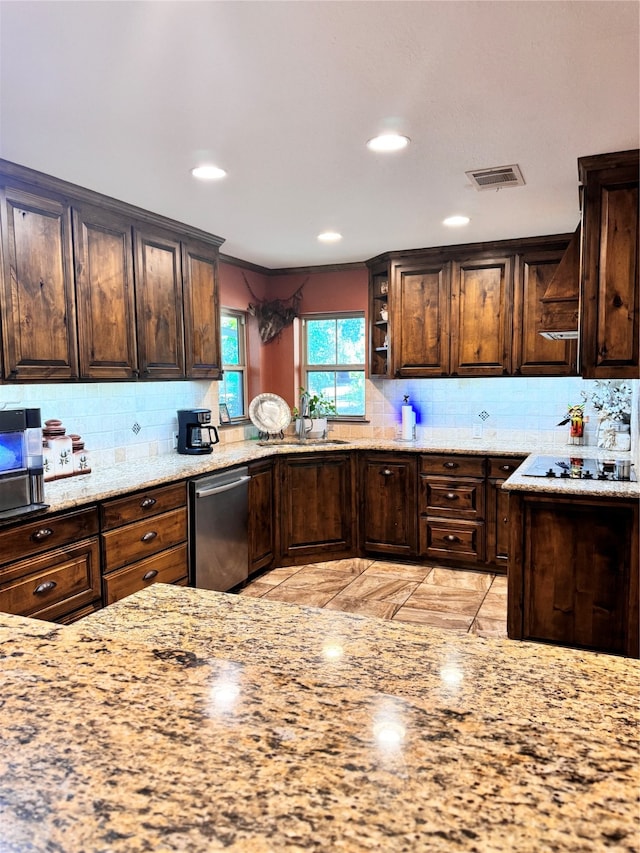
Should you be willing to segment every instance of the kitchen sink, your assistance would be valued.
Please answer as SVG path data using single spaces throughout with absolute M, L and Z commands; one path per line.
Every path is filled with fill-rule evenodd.
M 275 447 L 282 446 L 317 446 L 346 445 L 351 442 L 341 439 L 321 438 L 316 439 L 306 439 L 301 441 L 300 439 L 278 439 L 259 441 L 258 446 L 271 446 Z

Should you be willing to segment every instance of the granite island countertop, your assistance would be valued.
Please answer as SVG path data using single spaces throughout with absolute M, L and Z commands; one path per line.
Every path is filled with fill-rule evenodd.
M 456 440 L 454 446 L 446 442 L 409 442 L 371 438 L 357 438 L 341 443 L 329 441 L 321 444 L 308 442 L 300 444 L 275 440 L 263 443 L 251 440 L 216 446 L 212 454 L 197 456 L 167 454 L 133 463 L 123 463 L 85 475 L 45 483 L 45 500 L 51 513 L 73 508 L 179 480 L 196 478 L 221 469 L 248 464 L 265 458 L 288 454 L 363 450 L 384 451 L 396 453 L 440 453 L 490 456 L 529 457 L 529 462 L 537 455 L 555 454 L 562 456 L 604 457 L 612 454 L 595 447 L 583 446 L 573 448 L 541 445 L 536 447 L 522 443 L 471 440 L 465 441 Z M 553 481 L 524 477 L 517 471 L 507 482 L 507 488 L 575 494 L 583 493 L 602 496 L 640 498 L 640 485 L 636 482 L 594 482 L 558 480 Z M 631 459 L 630 452 L 616 454 Z
M 289 851 L 524 853 L 546 851 L 637 851 L 640 842 L 638 736 L 639 661 L 571 649 L 493 639 L 226 594 L 157 584 L 66 628 L 0 614 L 2 749 L 0 756 L 1 853 L 32 851 L 135 853 L 139 851 L 232 851 L 238 853 Z

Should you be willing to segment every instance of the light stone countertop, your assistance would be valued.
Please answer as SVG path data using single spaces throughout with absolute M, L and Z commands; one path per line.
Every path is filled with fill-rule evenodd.
M 1 690 L 3 745 L 0 755 L 0 849 L 5 853 L 140 853 L 147 851 L 266 853 L 317 851 L 396 853 L 509 853 L 637 851 L 640 840 L 638 743 L 640 663 L 624 658 L 523 642 L 493 639 L 252 598 L 157 584 L 66 628 L 0 614 Z
M 50 505 L 50 512 L 57 512 L 177 480 L 196 478 L 221 469 L 245 464 L 276 455 L 316 452 L 363 450 L 416 453 L 453 453 L 471 455 L 529 456 L 544 455 L 596 457 L 611 456 L 595 447 L 563 448 L 560 452 L 557 446 L 530 446 L 473 440 L 465 441 L 456 440 L 455 447 L 444 444 L 409 442 L 379 439 L 351 439 L 345 444 L 336 443 L 296 445 L 289 443 L 281 444 L 275 441 L 264 447 L 254 440 L 215 446 L 213 454 L 198 456 L 168 454 L 134 463 L 119 464 L 107 469 L 94 471 L 89 474 L 45 483 L 45 502 Z M 615 497 L 640 498 L 640 488 L 637 482 L 595 482 L 541 479 L 526 477 L 517 472 L 507 481 L 506 488 L 564 494 L 580 494 Z M 629 452 L 616 455 L 630 458 Z

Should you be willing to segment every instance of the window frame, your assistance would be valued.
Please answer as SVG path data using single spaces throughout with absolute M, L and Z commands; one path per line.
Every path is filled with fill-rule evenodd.
M 219 403 L 227 403 L 223 397 L 222 391 L 226 386 L 226 375 L 233 373 L 239 373 L 242 378 L 242 408 L 244 413 L 239 416 L 230 416 L 230 424 L 237 424 L 248 420 L 248 370 L 247 353 L 248 349 L 247 332 L 247 323 L 248 319 L 247 312 L 243 310 L 221 306 L 220 311 L 221 339 L 222 339 L 222 323 L 224 316 L 238 319 L 238 364 L 229 365 L 222 361 L 222 381 L 219 391 Z M 223 356 L 223 349 L 221 345 L 221 356 Z
M 330 372 L 337 373 L 343 371 L 357 371 L 362 372 L 365 383 L 365 390 L 363 404 L 364 410 L 361 415 L 345 414 L 329 415 L 327 419 L 331 421 L 366 421 L 366 389 L 367 367 L 366 357 L 367 337 L 366 314 L 365 310 L 353 310 L 349 311 L 326 311 L 300 314 L 300 370 L 301 386 L 308 388 L 308 373 Z M 341 363 L 317 365 L 310 368 L 307 359 L 307 321 L 325 320 L 353 319 L 353 318 L 361 319 L 363 323 L 363 333 L 364 361 L 360 363 L 346 364 Z

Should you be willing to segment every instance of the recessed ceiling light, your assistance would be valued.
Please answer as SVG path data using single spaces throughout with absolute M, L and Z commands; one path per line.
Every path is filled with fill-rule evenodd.
M 192 169 L 191 174 L 198 179 L 207 180 L 214 180 L 222 178 L 226 176 L 226 171 L 214 165 L 202 165 Z
M 318 235 L 318 240 L 324 242 L 331 243 L 336 242 L 342 239 L 342 235 L 340 233 L 332 231 L 327 231 Z
M 461 215 L 453 215 L 443 220 L 443 224 L 447 226 L 453 227 L 457 227 L 467 225 L 470 221 L 469 217 Z
M 371 150 L 378 152 L 391 152 L 400 150 L 406 147 L 410 141 L 408 137 L 394 133 L 385 133 L 368 140 L 367 147 Z

